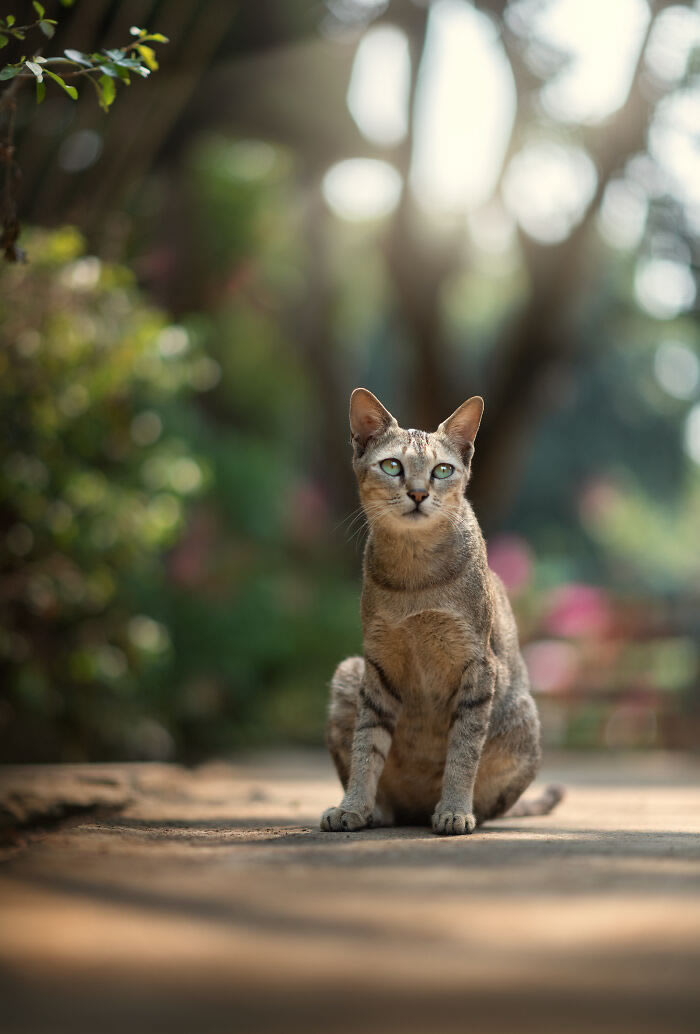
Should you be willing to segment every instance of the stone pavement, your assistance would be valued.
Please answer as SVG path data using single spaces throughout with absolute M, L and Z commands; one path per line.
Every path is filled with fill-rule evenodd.
M 670 1034 L 698 1029 L 700 994 L 700 760 L 663 754 L 627 757 L 579 755 L 549 759 L 542 779 L 565 783 L 569 795 L 552 816 L 496 822 L 469 837 L 441 839 L 422 829 L 372 830 L 353 835 L 318 832 L 318 815 L 341 796 L 328 760 L 320 753 L 266 756 L 189 770 L 165 765 L 112 765 L 6 769 L 0 773 L 0 829 L 6 833 L 0 853 L 0 1023 L 2 1034 L 103 1034 L 333 1031 L 391 1032 L 622 1032 Z

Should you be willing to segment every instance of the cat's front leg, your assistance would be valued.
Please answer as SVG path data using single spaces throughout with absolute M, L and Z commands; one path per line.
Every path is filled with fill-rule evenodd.
M 349 776 L 346 793 L 339 806 L 326 810 L 321 819 L 321 829 L 327 831 L 354 831 L 369 826 L 375 803 L 378 782 L 391 746 L 394 731 L 401 707 L 400 695 L 377 663 L 365 657 L 365 672 L 358 696 L 358 709 L 352 745 Z
M 432 817 L 433 832 L 442 835 L 470 834 L 477 824 L 473 811 L 473 791 L 478 766 L 487 733 L 495 680 L 495 666 L 490 657 L 471 661 L 464 671 L 451 717 L 448 745 L 441 798 Z

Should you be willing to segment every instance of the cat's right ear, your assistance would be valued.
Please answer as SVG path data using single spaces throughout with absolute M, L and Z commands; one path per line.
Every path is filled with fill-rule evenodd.
M 377 436 L 385 431 L 391 426 L 398 426 L 396 420 L 375 396 L 368 390 L 364 388 L 357 388 L 351 393 L 350 404 L 350 423 L 353 445 L 357 455 L 362 455 L 370 438 Z

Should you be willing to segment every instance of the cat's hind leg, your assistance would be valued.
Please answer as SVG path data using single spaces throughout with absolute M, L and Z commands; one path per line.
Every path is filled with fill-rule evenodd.
M 474 811 L 478 825 L 501 816 L 516 817 L 548 814 L 564 796 L 562 787 L 550 786 L 538 798 L 518 800 L 536 776 L 541 756 L 539 720 L 531 697 L 523 696 L 517 701 L 517 705 L 509 709 L 508 719 L 485 744 L 477 773 L 474 794 Z

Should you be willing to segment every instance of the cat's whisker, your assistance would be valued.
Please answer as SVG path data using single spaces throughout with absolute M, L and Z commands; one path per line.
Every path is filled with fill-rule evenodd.
M 352 521 L 348 526 L 345 532 L 346 536 L 347 537 L 351 536 L 355 528 L 359 523 L 360 527 L 367 519 L 367 515 L 363 512 L 355 516 Z
M 351 527 L 355 520 L 365 512 L 362 504 L 335 524 L 332 530 L 334 534 L 346 524 Z

